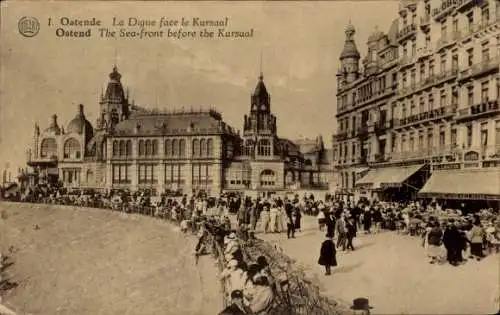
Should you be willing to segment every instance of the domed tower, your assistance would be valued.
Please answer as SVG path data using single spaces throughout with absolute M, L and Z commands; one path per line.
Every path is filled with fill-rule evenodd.
M 343 49 L 340 56 L 341 67 L 337 76 L 341 84 L 343 82 L 349 83 L 354 81 L 358 78 L 359 74 L 359 67 L 360 55 L 354 40 L 355 30 L 354 26 L 350 22 L 345 31 L 346 37 Z
M 44 132 L 45 133 L 56 135 L 60 135 L 61 133 L 61 129 L 58 125 L 57 119 L 57 115 L 55 114 L 53 114 L 51 118 L 51 122 L 48 128 L 45 129 Z
M 111 129 L 122 120 L 128 119 L 129 113 L 128 95 L 125 94 L 121 81 L 121 75 L 118 71 L 115 65 L 109 75 L 109 81 L 104 95 L 101 95 L 100 106 L 100 117 L 98 118 L 97 129 Z
M 74 133 L 84 136 L 85 144 L 88 143 L 93 136 L 93 128 L 90 122 L 86 118 L 84 114 L 84 107 L 81 103 L 77 108 L 77 114 L 68 124 L 66 132 L 67 134 Z
M 265 156 L 272 155 L 273 151 L 266 148 L 272 147 L 275 139 L 277 130 L 276 125 L 276 117 L 271 113 L 270 104 L 271 98 L 263 81 L 264 77 L 262 73 L 261 73 L 257 84 L 253 94 L 251 96 L 251 106 L 249 115 L 244 115 L 244 136 L 247 155 L 260 155 Z

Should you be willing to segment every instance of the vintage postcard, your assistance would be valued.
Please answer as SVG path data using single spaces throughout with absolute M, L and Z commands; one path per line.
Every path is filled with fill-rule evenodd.
M 90 315 L 335 314 L 500 314 L 500 2 L 496 0 L 411 0 L 353 1 L 2 1 L 0 10 L 0 314 L 64 315 Z

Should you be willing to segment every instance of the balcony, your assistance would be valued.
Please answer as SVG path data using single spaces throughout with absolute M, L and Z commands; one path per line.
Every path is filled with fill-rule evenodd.
M 458 0 L 456 5 L 456 9 L 458 12 L 462 12 L 470 8 L 475 5 L 479 5 L 484 1 L 480 0 Z
M 30 166 L 39 166 L 37 165 L 53 166 L 57 165 L 58 161 L 58 157 L 56 155 L 40 157 L 32 157 L 30 154 L 28 157 L 27 164 Z
M 496 57 L 475 64 L 468 68 L 460 72 L 458 79 L 460 81 L 472 78 L 479 76 L 485 75 L 493 71 L 498 71 L 500 58 Z
M 417 33 L 416 32 L 417 29 L 415 24 L 412 24 L 408 25 L 398 32 L 396 37 L 398 41 L 402 41 L 411 36 L 413 36 Z
M 346 131 L 344 132 L 342 132 L 337 134 L 333 136 L 334 141 L 341 141 L 347 139 L 348 135 L 348 132 Z
M 485 22 L 470 24 L 467 28 L 463 29 L 460 36 L 462 40 L 468 39 L 470 35 L 471 36 L 477 33 L 487 29 L 491 26 L 494 25 L 500 21 L 500 17 L 497 17 L 497 19 L 493 21 L 489 21 Z
M 456 111 L 456 107 L 452 106 L 444 106 L 439 108 L 421 113 L 412 115 L 408 117 L 400 119 L 396 127 L 406 127 L 417 124 L 426 123 L 434 120 L 444 118 L 453 115 Z
M 426 47 L 422 47 L 417 49 L 417 54 L 416 59 L 418 60 L 432 55 L 433 53 L 433 51 L 432 47 L 428 47 L 428 46 Z
M 442 0 L 441 5 L 441 6 L 432 10 L 432 15 L 435 20 L 438 21 L 444 17 L 445 17 L 457 6 L 458 0 Z
M 470 106 L 467 108 L 461 109 L 457 118 L 457 121 L 472 120 L 482 117 L 493 115 L 500 113 L 500 108 L 499 104 L 498 99 L 496 100 L 484 101 L 478 104 Z

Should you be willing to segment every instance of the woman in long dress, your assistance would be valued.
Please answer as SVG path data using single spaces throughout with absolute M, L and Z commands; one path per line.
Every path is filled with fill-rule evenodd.
M 431 223 L 431 229 L 428 233 L 427 237 L 428 247 L 427 251 L 428 255 L 431 258 L 430 263 L 433 264 L 438 261 L 438 259 L 441 254 L 441 246 L 442 242 L 443 232 L 440 227 L 438 222 L 433 222 L 435 223 Z
M 333 267 L 337 266 L 336 253 L 335 245 L 333 241 L 333 237 L 330 233 L 326 235 L 326 240 L 322 243 L 320 251 L 320 256 L 318 260 L 318 264 L 325 267 L 325 275 L 330 275 L 331 273 L 331 269 L 332 265 Z

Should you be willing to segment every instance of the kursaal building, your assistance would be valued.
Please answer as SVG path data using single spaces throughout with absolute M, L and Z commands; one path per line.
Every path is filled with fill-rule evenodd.
M 109 83 L 99 102 L 99 117 L 94 127 L 86 118 L 83 105 L 79 105 L 75 116 L 64 128 L 59 126 L 57 116 L 53 115 L 49 126 L 42 130 L 35 124 L 33 141 L 28 158 L 28 165 L 33 168 L 31 183 L 62 183 L 65 187 L 94 189 L 98 190 L 125 189 L 132 191 L 149 191 L 156 195 L 166 192 L 189 193 L 203 191 L 211 195 L 217 195 L 223 191 L 242 191 L 264 194 L 302 189 L 318 189 L 327 190 L 331 170 L 331 150 L 325 149 L 321 136 L 313 140 L 305 139 L 295 142 L 277 136 L 277 118 L 271 113 L 271 99 L 261 74 L 250 100 L 250 112 L 244 116 L 243 135 L 223 121 L 221 114 L 212 109 L 202 110 L 186 110 L 162 112 L 143 108 L 129 102 L 129 94 L 124 92 L 120 74 L 115 66 L 109 76 Z
M 362 60 L 355 43 L 355 28 L 350 24 L 345 31 L 346 36 L 344 48 L 340 56 L 340 67 L 337 77 L 337 113 L 338 129 L 334 137 L 334 166 L 338 174 L 340 186 L 339 193 L 352 197 L 364 197 L 382 200 L 407 200 L 421 197 L 460 202 L 467 200 L 497 207 L 500 199 L 500 80 L 499 76 L 500 46 L 500 0 L 407 0 L 400 2 L 399 16 L 394 19 L 388 33 L 377 30 L 368 38 L 368 54 Z

